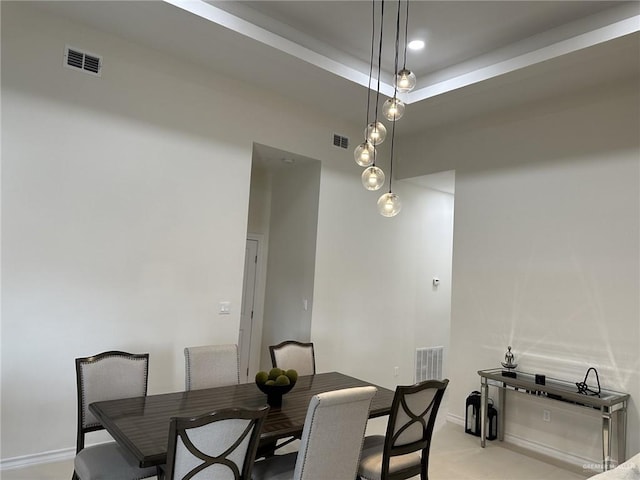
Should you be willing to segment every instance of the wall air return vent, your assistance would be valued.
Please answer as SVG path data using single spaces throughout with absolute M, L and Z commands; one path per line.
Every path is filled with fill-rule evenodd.
M 102 57 L 97 55 L 91 54 L 84 52 L 79 49 L 68 46 L 65 47 L 64 61 L 64 65 L 69 68 L 95 76 L 101 76 L 102 66 Z
M 339 135 L 335 133 L 333 135 L 333 145 L 340 148 L 347 149 L 349 145 L 349 140 L 347 137 Z
M 418 382 L 435 379 L 436 380 L 442 380 L 443 370 L 443 346 L 436 346 L 434 347 L 422 347 L 416 349 L 415 366 L 415 381 Z

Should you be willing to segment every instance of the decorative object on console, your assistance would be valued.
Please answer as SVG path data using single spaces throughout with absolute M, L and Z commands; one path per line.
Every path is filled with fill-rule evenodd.
M 575 382 L 578 389 L 578 392 L 582 394 L 596 396 L 600 396 L 601 390 L 598 373 L 594 367 L 590 367 L 586 372 L 584 380 L 581 382 Z M 594 387 L 590 387 L 588 384 L 588 378 L 591 371 L 593 371 L 595 375 L 597 386 L 597 392 Z
M 505 361 L 501 363 L 503 367 L 507 369 L 502 371 L 502 375 L 507 377 L 516 378 L 517 376 L 516 372 L 514 371 L 517 367 L 517 365 L 514 361 L 515 357 L 511 351 L 512 347 L 508 345 L 507 349 L 508 349 L 505 355 Z

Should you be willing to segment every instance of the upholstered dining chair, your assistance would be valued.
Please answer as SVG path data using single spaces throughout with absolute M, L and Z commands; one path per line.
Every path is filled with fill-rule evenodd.
M 305 420 L 299 451 L 283 455 L 273 456 L 257 462 L 254 466 L 253 480 L 350 480 L 356 477 L 362 444 L 368 418 L 371 401 L 377 390 L 374 386 L 366 386 L 327 392 L 316 395 L 311 399 Z
M 397 386 L 390 413 L 385 436 L 377 435 L 365 437 L 358 473 L 359 478 L 365 480 L 390 480 L 405 479 L 419 475 L 422 480 L 428 480 L 428 465 L 431 440 L 437 414 L 444 393 L 449 381 L 446 379 L 442 381 L 432 380 L 421 382 L 411 386 Z
M 269 346 L 269 350 L 272 362 L 272 366 L 284 369 L 295 369 L 299 375 L 312 375 L 316 373 L 314 347 L 313 342 L 305 343 L 292 340 L 288 340 L 275 345 Z
M 77 432 L 77 443 L 73 479 L 88 480 L 96 479 L 105 480 L 132 480 L 156 476 L 157 468 L 139 468 L 137 461 L 115 442 L 103 443 L 85 448 L 85 433 L 104 429 L 88 408 L 92 402 L 147 395 L 149 353 L 135 354 L 118 351 L 108 351 L 90 357 L 76 358 L 77 400 L 78 409 Z
M 196 478 L 227 480 L 251 480 L 253 466 L 262 428 L 270 406 L 266 405 L 257 409 L 231 408 L 205 414 L 191 418 L 184 417 L 171 419 L 170 423 L 166 470 L 166 479 L 173 480 Z
M 239 361 L 237 345 L 233 344 L 226 344 L 222 345 L 215 345 L 188 347 L 184 348 L 185 362 L 185 388 L 187 391 L 228 385 L 239 384 Z

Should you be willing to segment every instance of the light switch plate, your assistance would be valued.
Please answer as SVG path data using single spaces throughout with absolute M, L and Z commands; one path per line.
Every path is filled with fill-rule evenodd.
M 222 315 L 228 315 L 232 312 L 230 312 L 231 308 L 230 307 L 230 302 L 220 302 L 219 305 L 219 314 Z

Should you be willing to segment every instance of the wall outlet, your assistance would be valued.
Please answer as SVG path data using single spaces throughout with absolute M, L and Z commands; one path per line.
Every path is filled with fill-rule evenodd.
M 544 409 L 543 412 L 543 421 L 547 422 L 551 422 L 551 412 L 548 410 Z
M 399 373 L 399 367 L 395 366 L 397 367 L 394 367 L 394 377 L 398 377 Z

